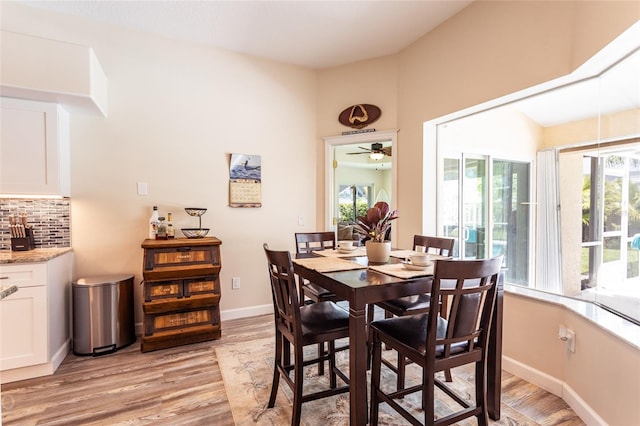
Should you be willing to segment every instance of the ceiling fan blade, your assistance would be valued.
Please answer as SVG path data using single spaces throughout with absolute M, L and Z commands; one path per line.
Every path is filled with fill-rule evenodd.
M 366 154 L 370 154 L 370 151 L 366 151 L 368 152 L 349 152 L 345 154 L 350 155 Z
M 390 156 L 392 155 L 392 148 L 390 145 L 389 147 L 385 147 L 381 149 L 381 153 L 382 151 L 385 155 Z

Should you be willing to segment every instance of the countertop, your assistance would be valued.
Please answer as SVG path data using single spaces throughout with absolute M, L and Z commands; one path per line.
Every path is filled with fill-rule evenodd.
M 0 264 L 25 263 L 45 262 L 59 256 L 72 251 L 73 249 L 69 247 L 65 248 L 39 248 L 27 251 L 0 251 Z
M 16 285 L 10 285 L 8 286 L 0 286 L 0 300 L 1 300 L 16 292 L 18 289 Z

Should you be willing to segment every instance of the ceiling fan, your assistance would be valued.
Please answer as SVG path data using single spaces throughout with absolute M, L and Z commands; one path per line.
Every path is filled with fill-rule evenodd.
M 379 160 L 383 159 L 385 155 L 390 157 L 392 154 L 391 150 L 392 148 L 391 146 L 387 147 L 383 147 L 382 143 L 371 143 L 371 149 L 359 146 L 357 147 L 364 151 L 358 152 L 350 152 L 346 154 L 348 155 L 369 154 L 370 158 L 375 160 Z

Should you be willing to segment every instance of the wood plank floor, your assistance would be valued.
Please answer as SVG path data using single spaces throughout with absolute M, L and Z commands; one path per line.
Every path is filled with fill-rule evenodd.
M 6 384 L 1 386 L 2 425 L 83 425 L 146 424 L 161 425 L 194 424 L 226 426 L 234 423 L 214 349 L 221 345 L 273 336 L 273 320 L 271 315 L 223 322 L 221 340 L 141 353 L 138 342 L 113 354 L 100 357 L 81 357 L 69 354 L 54 375 Z M 503 387 L 522 389 L 523 413 L 531 420 L 531 424 L 558 425 L 580 425 L 584 424 L 560 399 L 507 373 L 503 377 Z M 558 407 L 562 407 L 562 415 L 557 417 Z

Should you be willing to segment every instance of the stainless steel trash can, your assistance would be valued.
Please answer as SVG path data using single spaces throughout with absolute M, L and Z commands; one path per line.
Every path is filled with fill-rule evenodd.
M 73 312 L 73 352 L 78 355 L 90 355 L 94 356 L 108 354 L 131 344 L 136 341 L 134 318 L 133 295 L 133 275 L 107 275 L 83 278 L 72 284 Z

